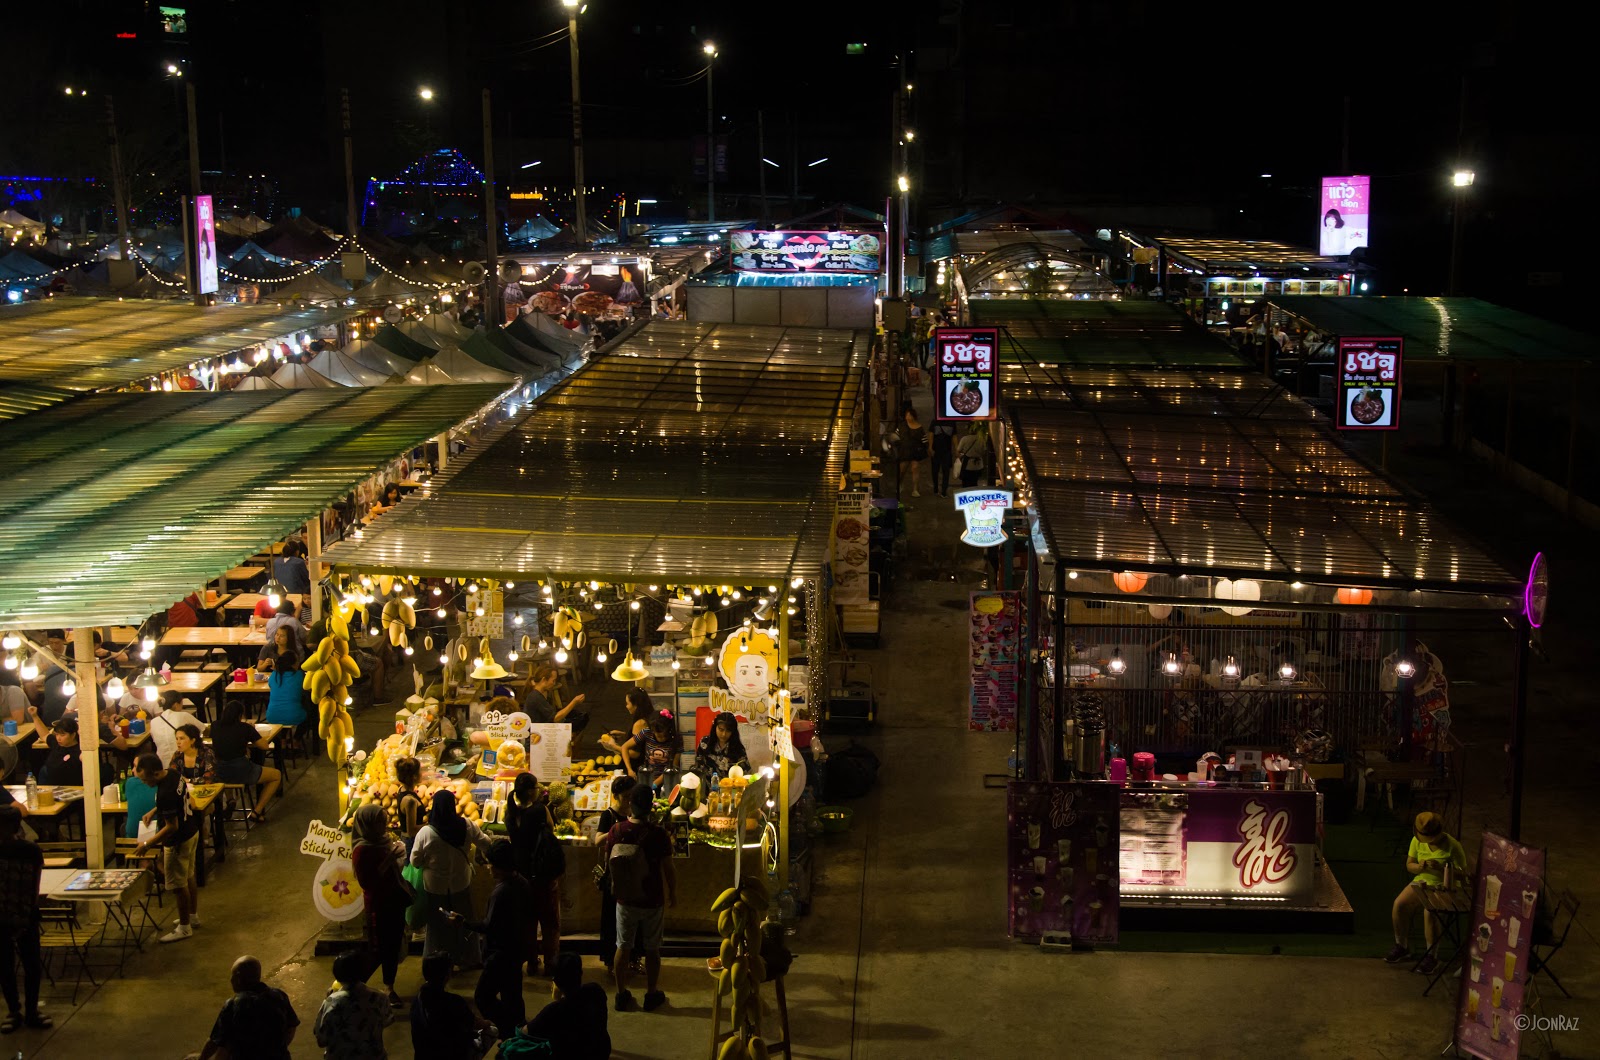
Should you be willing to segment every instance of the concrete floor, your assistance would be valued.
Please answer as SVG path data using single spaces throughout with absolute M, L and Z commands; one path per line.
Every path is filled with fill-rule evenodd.
M 856 805 L 855 829 L 823 843 L 813 912 L 790 942 L 799 956 L 786 984 L 797 1055 L 808 1058 L 997 1057 L 1014 1054 L 1103 1056 L 1156 1049 L 1273 1056 L 1418 1058 L 1437 1055 L 1449 1040 L 1454 996 L 1448 988 L 1423 999 L 1421 979 L 1368 959 L 1137 953 L 1050 954 L 1006 941 L 1003 907 L 1003 790 L 983 787 L 984 776 L 1004 773 L 1012 737 L 965 730 L 964 611 L 951 606 L 981 581 L 981 560 L 956 541 L 960 526 L 947 501 L 926 496 L 911 503 L 909 559 L 894 587 L 880 651 L 861 653 L 875 665 L 881 724 L 862 740 L 883 758 L 879 787 Z M 51 1033 L 22 1032 L 0 1041 L 0 1054 L 20 1047 L 28 1057 L 179 1056 L 199 1047 L 226 992 L 227 966 L 239 953 L 255 952 L 307 1022 L 294 1057 L 318 1057 L 308 1026 L 329 980 L 329 960 L 311 955 L 322 924 L 309 911 L 312 860 L 296 853 L 305 820 L 335 813 L 331 768 L 324 761 L 296 780 L 269 826 L 241 842 L 201 897 L 205 925 L 190 942 L 150 950 L 130 962 L 127 976 L 81 992 L 75 1010 L 59 994 L 46 1001 L 59 1026 Z M 1544 641 L 1553 658 L 1535 670 L 1531 760 L 1550 763 L 1595 740 L 1588 632 L 1598 624 L 1575 605 L 1596 573 L 1571 569 L 1572 589 L 1557 588 L 1558 615 Z M 1474 852 L 1478 830 L 1504 822 L 1501 751 L 1510 677 L 1498 642 L 1474 636 L 1434 645 L 1459 681 L 1455 716 L 1473 759 L 1465 841 Z M 1588 753 L 1562 773 L 1537 765 L 1530 773 L 1526 837 L 1550 845 L 1553 884 L 1575 889 L 1590 911 L 1600 907 L 1600 861 L 1591 814 L 1596 784 Z M 698 961 L 668 961 L 662 979 L 672 1003 L 658 1014 L 613 1014 L 610 1026 L 618 1057 L 689 1058 L 707 1055 L 711 982 Z M 1600 1055 L 1600 960 L 1584 915 L 1556 967 L 1578 999 L 1546 998 L 1546 1013 L 1578 1017 L 1582 1030 L 1555 1036 L 1559 1056 Z M 1529 501 L 1498 497 L 1537 529 L 1567 540 Z M 403 1019 L 387 1035 L 391 1058 L 412 1056 Z M 408 959 L 399 974 L 402 994 L 416 990 L 419 962 Z M 362 744 L 382 731 L 380 713 L 362 719 Z M 530 1008 L 545 996 L 542 982 L 527 983 Z M 472 977 L 461 976 L 456 988 L 470 994 Z

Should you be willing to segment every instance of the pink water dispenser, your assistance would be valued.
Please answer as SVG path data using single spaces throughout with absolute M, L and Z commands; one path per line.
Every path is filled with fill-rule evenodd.
M 1153 753 L 1145 752 L 1138 752 L 1133 755 L 1131 770 L 1129 780 L 1136 782 L 1151 782 L 1156 779 L 1155 764 L 1155 757 Z

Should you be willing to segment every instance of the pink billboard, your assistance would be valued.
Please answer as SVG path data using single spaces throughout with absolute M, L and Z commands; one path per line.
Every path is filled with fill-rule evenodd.
M 1363 175 L 1323 177 L 1320 213 L 1320 253 L 1325 256 L 1336 257 L 1348 256 L 1354 250 L 1367 246 L 1370 206 L 1370 177 Z

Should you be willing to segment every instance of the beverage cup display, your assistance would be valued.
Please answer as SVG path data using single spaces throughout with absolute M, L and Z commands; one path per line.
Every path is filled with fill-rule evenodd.
M 1491 1013 L 1491 1039 L 1499 1042 L 1501 1034 L 1501 1012 L 1496 1010 Z
M 1094 848 L 1086 848 L 1084 851 L 1084 866 L 1087 872 L 1094 875 L 1098 866 L 1098 850 Z
M 1105 847 L 1108 843 L 1110 831 L 1109 826 L 1103 821 L 1099 821 L 1095 827 L 1095 831 L 1096 843 L 1098 847 Z
M 1499 901 L 1502 882 L 1498 876 L 1490 875 L 1485 878 L 1485 915 L 1492 919 L 1496 918 L 1499 914 Z
M 1043 888 L 1039 886 L 1035 886 L 1029 892 L 1029 906 L 1030 910 L 1036 913 L 1042 911 L 1043 904 L 1045 893 Z
M 1511 952 L 1504 953 L 1504 972 L 1505 980 L 1509 982 L 1515 982 L 1517 960 L 1518 954 Z
M 1041 855 L 1033 857 L 1033 863 L 1035 875 L 1041 878 L 1045 876 L 1048 870 L 1048 862 L 1046 856 Z
M 1030 849 L 1038 849 L 1041 842 L 1041 836 L 1042 830 L 1040 822 L 1036 821 L 1030 821 L 1027 826 L 1028 844 Z
M 1499 977 L 1494 977 L 1491 982 L 1492 991 L 1491 996 L 1492 1004 L 1493 1008 L 1498 1009 L 1502 1007 L 1504 984 L 1504 980 Z
M 1508 922 L 1507 937 L 1508 946 L 1514 948 L 1519 945 L 1521 920 L 1516 917 L 1511 917 Z
M 1537 892 L 1533 890 L 1525 890 L 1521 892 L 1522 912 L 1523 916 L 1531 919 L 1534 915 L 1537 896 Z
M 1483 923 L 1479 925 L 1477 936 L 1477 948 L 1482 953 L 1487 953 L 1492 942 L 1492 930 L 1489 924 Z
M 1480 1000 L 1480 992 L 1476 990 L 1468 990 L 1468 996 L 1467 1015 L 1469 1019 L 1477 1019 L 1479 1010 Z
M 1058 839 L 1058 855 L 1060 862 L 1064 865 L 1070 862 L 1071 856 L 1072 841 L 1069 839 Z
M 1058 868 L 1057 874 L 1059 882 L 1063 884 L 1063 889 L 1067 891 L 1071 891 L 1074 880 L 1074 869 L 1069 866 L 1064 865 Z
M 1091 912 L 1091 933 L 1098 936 L 1102 931 L 1102 922 L 1103 906 L 1101 902 L 1097 901 L 1093 901 L 1088 904 Z
M 1470 979 L 1474 982 L 1480 982 L 1483 958 L 1481 954 L 1475 953 L 1471 955 L 1470 964 Z

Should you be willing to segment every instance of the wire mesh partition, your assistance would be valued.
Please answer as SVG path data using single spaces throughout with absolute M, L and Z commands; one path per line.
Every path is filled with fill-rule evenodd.
M 1397 679 L 1395 662 L 1411 656 L 1415 632 L 1396 616 L 1370 612 L 1343 614 L 1323 612 L 1235 617 L 1218 609 L 1156 608 L 1159 620 L 1146 607 L 1120 601 L 1071 599 L 1066 626 L 1067 685 L 1063 690 L 1065 717 L 1102 721 L 1108 743 L 1115 741 L 1127 755 L 1137 750 L 1188 755 L 1240 745 L 1294 749 L 1307 732 L 1326 733 L 1333 749 L 1346 751 L 1373 745 L 1395 746 L 1414 726 L 1405 683 Z

